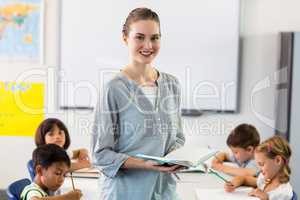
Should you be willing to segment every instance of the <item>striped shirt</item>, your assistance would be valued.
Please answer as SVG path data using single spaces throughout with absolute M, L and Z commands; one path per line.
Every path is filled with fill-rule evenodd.
M 31 184 L 26 186 L 23 190 L 20 196 L 21 198 L 21 200 L 29 200 L 33 197 L 47 197 L 48 195 L 40 186 L 33 182 Z

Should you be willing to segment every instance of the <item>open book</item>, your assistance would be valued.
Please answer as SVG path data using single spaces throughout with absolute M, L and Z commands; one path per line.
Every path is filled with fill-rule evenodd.
M 182 147 L 182 148 L 175 150 L 168 154 L 164 157 L 159 157 L 141 154 L 137 154 L 136 157 L 141 158 L 145 160 L 151 160 L 157 162 L 158 164 L 165 165 L 179 165 L 189 168 L 186 170 L 193 170 L 206 172 L 206 166 L 204 162 L 213 156 L 218 152 L 217 150 L 213 150 L 208 148 Z
M 247 200 L 259 200 L 258 198 L 249 196 L 248 193 L 254 188 L 246 187 L 240 187 L 235 189 L 235 191 L 230 193 L 225 191 L 224 189 L 196 189 L 196 195 L 198 200 L 200 200 L 204 198 L 202 197 L 208 197 L 204 199 L 206 199 L 213 200 L 242 200 L 240 199 Z

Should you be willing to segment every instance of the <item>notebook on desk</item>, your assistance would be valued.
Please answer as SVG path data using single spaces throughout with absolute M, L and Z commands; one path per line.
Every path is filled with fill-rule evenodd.
M 145 160 L 151 160 L 156 162 L 162 165 L 179 165 L 192 169 L 205 172 L 205 168 L 204 162 L 216 154 L 219 151 L 206 148 L 200 148 L 182 147 L 182 148 L 175 150 L 168 154 L 164 157 L 159 157 L 141 154 L 137 154 L 136 157 L 141 158 Z
M 93 167 L 91 168 L 85 168 L 73 171 L 72 174 L 73 177 L 78 178 L 99 178 L 101 174 L 100 173 L 98 169 Z M 69 172 L 67 175 L 67 176 L 71 176 Z
M 253 197 L 248 195 L 248 193 L 254 188 L 248 187 L 239 187 L 241 188 L 237 188 L 234 192 L 230 193 L 225 191 L 223 188 L 213 189 L 196 189 L 196 192 L 197 200 L 207 200 L 205 199 L 214 200 L 259 200 L 259 198 Z

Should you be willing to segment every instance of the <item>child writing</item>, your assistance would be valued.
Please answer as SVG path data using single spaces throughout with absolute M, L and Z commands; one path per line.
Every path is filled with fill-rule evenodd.
M 54 118 L 48 118 L 41 123 L 36 131 L 35 138 L 35 142 L 37 146 L 43 145 L 46 144 L 56 144 L 61 147 L 67 150 L 70 144 L 70 138 L 69 133 L 66 127 L 63 122 L 58 119 Z M 86 149 L 79 149 L 69 152 L 68 150 L 67 152 L 70 158 L 76 161 L 71 163 L 70 171 L 73 171 L 78 169 L 91 167 L 91 164 L 89 159 L 88 152 Z
M 238 176 L 232 179 L 230 183 L 225 184 L 225 191 L 232 192 L 237 187 L 243 185 L 255 187 L 255 189 L 249 193 L 249 195 L 257 197 L 262 200 L 291 200 L 293 195 L 293 191 L 292 187 L 289 182 L 291 171 L 289 166 L 289 162 L 291 155 L 291 150 L 289 145 L 287 141 L 281 137 L 275 136 L 265 141 L 256 148 L 255 153 L 255 159 L 261 171 L 261 172 L 257 178 L 252 176 Z
M 232 175 L 236 175 L 240 176 L 247 175 L 254 176 L 258 174 L 258 168 L 254 160 L 254 151 L 256 147 L 260 142 L 260 138 L 259 134 L 257 130 L 254 126 L 247 124 L 241 124 L 235 128 L 230 134 L 227 139 L 227 144 L 231 151 L 231 153 L 222 152 L 218 154 L 212 162 L 212 168 L 225 173 Z M 237 164 L 237 167 L 230 166 L 222 164 L 225 161 L 229 161 Z
M 21 194 L 21 200 L 79 200 L 82 195 L 80 190 L 76 189 L 65 194 L 53 196 L 49 196 L 49 193 L 58 190 L 64 181 L 65 175 L 68 171 L 70 166 L 70 160 L 65 150 L 57 145 L 53 144 L 49 144 L 47 145 L 41 145 L 35 149 L 32 156 L 36 175 L 34 181 L 29 185 L 24 188 Z

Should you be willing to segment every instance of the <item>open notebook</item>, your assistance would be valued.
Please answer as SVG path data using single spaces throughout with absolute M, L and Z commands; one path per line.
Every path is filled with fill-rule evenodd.
M 175 150 L 168 154 L 164 157 L 159 157 L 141 154 L 137 154 L 136 157 L 141 158 L 145 160 L 152 160 L 162 165 L 175 165 L 175 164 L 184 166 L 188 168 L 189 169 L 193 169 L 193 170 L 206 172 L 206 166 L 204 162 L 213 156 L 218 152 L 217 150 L 213 150 L 208 148 L 182 147 L 182 148 Z
M 209 198 L 209 200 L 259 200 L 259 198 L 249 196 L 248 193 L 254 188 L 248 187 L 239 187 L 241 188 L 237 188 L 235 191 L 231 193 L 227 192 L 223 189 L 196 189 L 196 192 L 197 200 L 206 200 L 208 196 Z

